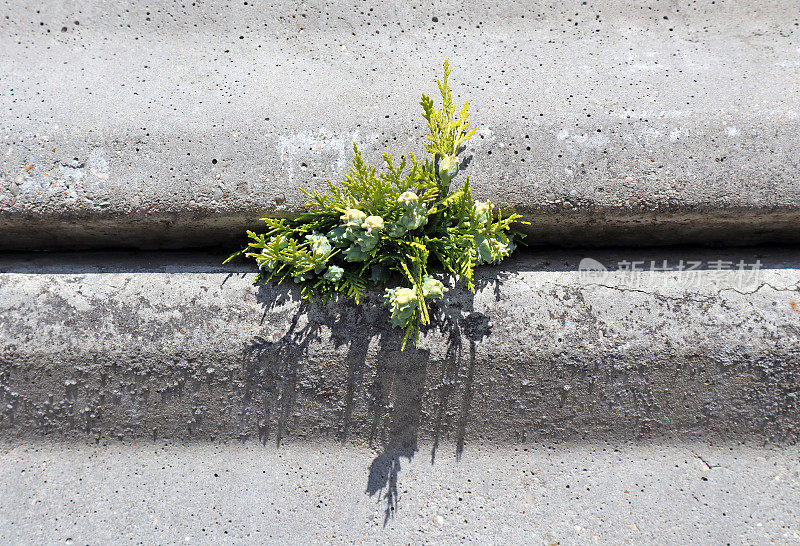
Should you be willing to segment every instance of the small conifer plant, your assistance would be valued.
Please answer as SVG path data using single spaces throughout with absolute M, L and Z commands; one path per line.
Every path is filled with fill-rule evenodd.
M 382 300 L 388 309 L 390 325 L 405 329 L 403 348 L 409 339 L 417 340 L 421 327 L 430 323 L 428 302 L 444 298 L 448 290 L 441 281 L 431 276 L 429 268 L 438 265 L 474 293 L 474 267 L 486 263 L 498 263 L 513 252 L 519 233 L 511 227 L 520 215 L 505 216 L 489 202 L 475 202 L 471 196 L 468 176 L 458 190 L 451 192 L 451 183 L 460 170 L 459 151 L 477 130 L 470 127 L 468 101 L 456 116 L 449 82 L 450 66 L 445 60 L 443 80 L 437 82 L 443 103 L 437 111 L 432 99 L 423 93 L 420 104 L 430 133 L 424 150 L 431 156 L 422 162 L 412 153 L 395 162 L 389 153 L 383 153 L 384 166 L 381 170 L 365 162 L 355 142 L 353 166 L 343 182 L 328 181 L 328 192 L 321 194 L 302 191 L 312 200 L 295 219 L 263 218 L 268 228 L 265 233 L 246 232 L 249 239 L 246 248 L 232 255 L 226 262 L 241 255 L 255 260 L 259 270 L 254 282 L 294 280 L 307 300 L 318 296 L 324 302 L 341 295 L 353 298 L 357 304 L 366 289 L 389 285 Z

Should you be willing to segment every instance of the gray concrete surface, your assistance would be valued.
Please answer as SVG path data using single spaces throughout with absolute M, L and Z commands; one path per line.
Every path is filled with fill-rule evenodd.
M 682 442 L 610 446 L 604 443 L 539 445 L 523 449 L 468 450 L 458 461 L 451 452 L 438 456 L 433 465 L 427 456 L 395 460 L 391 469 L 370 450 L 323 444 L 296 444 L 276 450 L 275 446 L 141 443 L 92 446 L 40 442 L 0 444 L 0 539 L 13 544 L 160 544 L 367 543 L 602 544 L 797 544 L 800 540 L 800 468 L 798 448 Z
M 439 2 L 433 3 L 255 2 L 39 2 L 3 0 L 0 35 L 0 248 L 169 247 L 230 243 L 262 214 L 295 214 L 305 201 L 298 187 L 320 188 L 324 179 L 341 177 L 347 168 L 352 140 L 360 141 L 368 158 L 378 162 L 381 149 L 421 151 L 423 124 L 416 105 L 421 92 L 433 93 L 442 60 L 449 56 L 454 66 L 453 85 L 459 101 L 469 97 L 480 132 L 466 152 L 475 193 L 529 217 L 534 242 L 566 244 L 755 243 L 762 241 L 798 241 L 800 145 L 800 5 L 797 1 L 637 2 Z
M 796 249 L 762 251 L 625 251 L 587 254 L 611 269 L 603 276 L 584 277 L 576 270 L 584 252 L 534 254 L 479 271 L 480 289 L 474 297 L 460 288 L 449 292 L 446 306 L 434 309 L 435 323 L 416 347 L 399 353 L 401 331 L 387 328 L 387 314 L 372 293 L 361 308 L 347 302 L 333 305 L 301 304 L 293 288 L 254 287 L 249 266 L 218 266 L 220 258 L 186 254 L 5 256 L 0 263 L 0 427 L 3 437 L 152 438 L 193 439 L 250 439 L 279 444 L 288 439 L 334 439 L 413 454 L 418 441 L 453 441 L 459 446 L 530 442 L 538 439 L 749 438 L 778 443 L 795 442 L 800 434 L 800 367 L 800 269 Z M 666 263 L 671 271 L 630 274 L 615 269 L 621 260 Z M 709 263 L 718 260 L 763 264 L 757 274 L 715 271 Z M 697 271 L 676 271 L 680 260 L 704 262 Z

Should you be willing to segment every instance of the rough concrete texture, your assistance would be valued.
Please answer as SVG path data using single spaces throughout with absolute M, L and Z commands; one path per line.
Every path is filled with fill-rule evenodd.
M 458 101 L 469 97 L 480 132 L 464 153 L 476 195 L 527 215 L 536 242 L 567 244 L 798 241 L 800 213 L 800 7 L 796 1 L 639 2 L 437 2 L 420 5 L 398 2 L 221 2 L 41 2 L 4 0 L 0 29 L 0 111 L 0 247 L 22 249 L 101 246 L 174 247 L 230 242 L 263 214 L 295 214 L 306 200 L 297 188 L 321 189 L 325 178 L 342 178 L 351 157 L 351 141 L 360 142 L 368 159 L 378 162 L 380 149 L 421 152 L 424 125 L 417 104 L 421 92 L 433 93 L 442 60 L 448 56 L 455 67 L 453 82 Z
M 625 544 L 795 544 L 800 543 L 800 452 L 797 447 L 775 448 L 687 442 L 676 445 L 647 444 L 611 446 L 599 444 L 533 446 L 529 449 L 468 450 L 459 461 L 450 453 L 439 455 L 433 464 L 426 455 L 390 464 L 368 450 L 331 445 L 291 445 L 291 449 L 246 445 L 177 445 L 147 444 L 91 446 L 44 443 L 0 444 L 0 539 L 12 544 L 53 544 L 140 543 L 151 544 L 368 543 Z
M 218 266 L 218 259 L 176 255 L 148 257 L 94 254 L 61 257 L 5 256 L 0 267 L 0 425 L 4 437 L 51 435 L 84 438 L 252 439 L 279 444 L 285 439 L 335 439 L 413 454 L 419 441 L 453 442 L 461 452 L 465 445 L 554 439 L 743 438 L 782 443 L 796 441 L 799 435 L 800 265 L 794 251 L 714 253 L 589 254 L 611 269 L 605 278 L 580 276 L 576 269 L 582 253 L 536 254 L 480 270 L 480 288 L 474 298 L 462 289 L 453 289 L 419 344 L 400 353 L 401 331 L 388 328 L 386 312 L 372 293 L 360 308 L 348 302 L 328 305 L 300 303 L 294 289 L 251 285 L 253 273 Z M 614 268 L 621 259 L 677 266 L 680 260 L 762 262 L 762 269 L 754 279 L 707 269 L 642 273 L 635 280 Z

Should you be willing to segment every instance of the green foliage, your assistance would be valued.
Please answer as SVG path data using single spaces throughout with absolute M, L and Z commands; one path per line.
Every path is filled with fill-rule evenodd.
M 423 93 L 420 103 L 423 108 L 423 116 L 428 123 L 429 133 L 428 142 L 425 146 L 425 150 L 434 156 L 434 162 L 438 167 L 442 193 L 448 193 L 450 180 L 458 173 L 459 167 L 457 156 L 463 143 L 475 134 L 477 127 L 470 130 L 469 113 L 469 102 L 465 102 L 457 118 L 454 118 L 455 110 L 451 89 L 448 84 L 448 79 L 451 71 L 447 59 L 444 63 L 444 79 L 437 82 L 443 101 L 442 109 L 437 111 L 431 98 Z
M 426 152 L 443 157 L 458 155 L 460 145 L 473 136 L 478 128 L 469 129 L 469 102 L 465 102 L 457 118 L 454 118 L 455 110 L 451 89 L 448 84 L 448 79 L 451 72 L 448 61 L 444 62 L 444 79 L 437 82 L 443 101 L 442 109 L 437 111 L 431 98 L 423 93 L 420 103 L 423 108 L 423 116 L 428 123 L 430 133 L 428 137 L 429 142 L 425 146 Z
M 417 341 L 421 327 L 430 323 L 429 301 L 444 298 L 447 288 L 429 274 L 429 266 L 436 262 L 474 293 L 474 267 L 484 263 L 497 263 L 513 252 L 516 233 L 511 226 L 520 217 L 515 214 L 505 217 L 488 202 L 475 202 L 471 196 L 468 176 L 458 191 L 449 192 L 450 181 L 458 172 L 458 151 L 475 132 L 475 128 L 470 129 L 468 103 L 464 104 L 457 118 L 448 79 L 450 72 L 449 63 L 445 60 L 443 81 L 438 82 L 443 101 L 442 109 L 437 111 L 430 97 L 422 94 L 423 117 L 428 121 L 429 137 L 424 149 L 434 157 L 423 163 L 411 153 L 396 164 L 391 155 L 384 152 L 382 171 L 366 163 L 355 143 L 353 166 L 343 182 L 328 181 L 327 193 L 304 193 L 312 200 L 296 219 L 263 218 L 268 230 L 260 234 L 248 231 L 249 242 L 246 248 L 227 259 L 241 255 L 254 259 L 260 270 L 254 282 L 292 280 L 299 285 L 303 296 L 309 299 L 319 297 L 325 302 L 341 294 L 351 297 L 358 303 L 365 290 L 394 281 L 401 284 L 385 290 L 384 303 L 390 312 L 389 323 L 405 330 L 403 348 L 410 337 Z

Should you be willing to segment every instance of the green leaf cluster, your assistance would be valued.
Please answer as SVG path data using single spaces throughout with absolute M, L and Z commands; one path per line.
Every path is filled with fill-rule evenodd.
M 420 103 L 423 108 L 423 116 L 428 123 L 429 132 L 428 142 L 425 146 L 426 152 L 444 157 L 458 154 L 461 145 L 473 136 L 477 128 L 470 129 L 469 114 L 469 101 L 464 103 L 458 117 L 454 117 L 455 111 L 452 94 L 448 81 L 451 71 L 447 59 L 444 64 L 444 75 L 443 80 L 437 82 L 443 101 L 442 109 L 437 111 L 431 98 L 423 93 Z
M 482 263 L 497 263 L 513 252 L 518 234 L 511 226 L 519 217 L 516 213 L 505 217 L 489 202 L 475 202 L 471 196 L 468 176 L 458 191 L 449 192 L 450 181 L 458 172 L 458 153 L 463 143 L 475 133 L 475 128 L 470 129 L 468 103 L 464 104 L 457 117 L 449 84 L 450 66 L 445 60 L 443 81 L 438 82 L 443 104 L 437 111 L 431 98 L 422 94 L 423 117 L 428 121 L 429 135 L 425 149 L 433 158 L 422 162 L 411 152 L 397 162 L 385 151 L 381 169 L 366 163 L 355 142 L 353 166 L 342 182 L 329 181 L 326 193 L 306 193 L 310 199 L 305 211 L 296 218 L 262 218 L 268 228 L 264 233 L 246 232 L 250 240 L 245 248 L 228 259 L 241 255 L 255 260 L 260 270 L 254 282 L 291 280 L 298 284 L 305 299 L 321 298 L 325 302 L 339 295 L 351 296 L 358 304 L 366 289 L 396 283 L 385 291 L 384 302 L 390 313 L 389 323 L 405 330 L 403 348 L 409 339 L 417 340 L 421 327 L 430 323 L 429 302 L 444 297 L 447 288 L 430 274 L 429 268 L 438 264 L 474 293 L 474 268 Z

